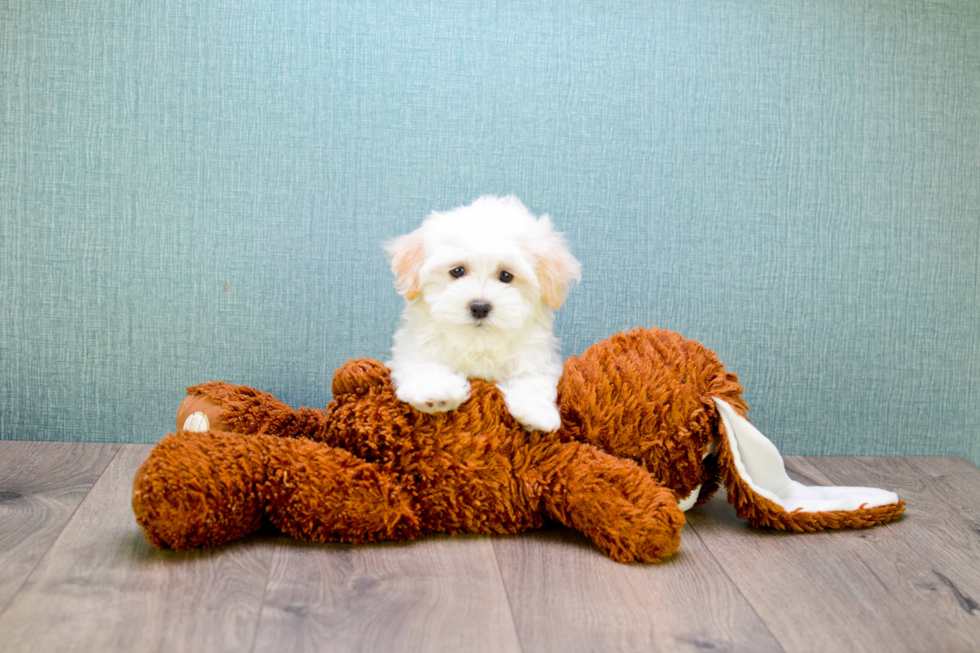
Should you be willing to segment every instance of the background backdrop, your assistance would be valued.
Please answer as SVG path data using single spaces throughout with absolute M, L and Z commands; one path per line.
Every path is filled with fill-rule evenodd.
M 379 243 L 414 228 L 431 209 L 449 209 L 487 193 L 516 194 L 536 213 L 551 213 L 584 265 L 584 279 L 559 315 L 558 329 L 567 355 L 633 325 L 660 325 L 712 347 L 746 386 L 751 418 L 786 454 L 958 454 L 980 463 L 980 3 L 912 0 L 635 2 L 489 3 L 287 1 L 7 0 L 0 5 L 0 438 L 154 442 L 168 431 L 185 386 L 212 379 L 258 386 L 294 405 L 325 406 L 333 369 L 350 357 L 386 358 L 401 306 Z

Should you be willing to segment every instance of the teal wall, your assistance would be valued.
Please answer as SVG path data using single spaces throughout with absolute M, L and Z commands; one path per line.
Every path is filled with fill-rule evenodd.
M 584 279 L 559 315 L 558 327 L 567 355 L 621 329 L 648 324 L 676 330 L 708 344 L 744 382 L 753 420 L 786 454 L 961 455 L 980 463 L 980 3 L 874 0 L 636 2 L 348 3 L 325 1 L 4 0 L 0 10 L 0 438 L 154 442 L 167 432 L 185 386 L 213 378 L 254 385 L 297 405 L 325 405 L 333 369 L 350 357 L 386 357 L 400 308 L 379 242 L 415 227 L 429 210 L 450 208 L 487 193 L 516 193 L 534 211 L 551 213 L 584 265 Z

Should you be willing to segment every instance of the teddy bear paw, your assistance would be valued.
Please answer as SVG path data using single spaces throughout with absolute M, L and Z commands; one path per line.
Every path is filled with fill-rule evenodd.
M 191 432 L 204 432 L 208 431 L 210 424 L 207 415 L 203 412 L 198 411 L 193 413 L 186 418 L 183 425 L 183 430 Z

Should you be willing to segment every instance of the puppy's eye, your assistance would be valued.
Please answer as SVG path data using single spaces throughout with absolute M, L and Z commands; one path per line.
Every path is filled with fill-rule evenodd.
M 461 265 L 450 270 L 450 275 L 455 278 L 459 278 L 464 276 L 466 272 L 465 268 Z
M 513 280 L 514 276 L 513 274 L 505 270 L 506 271 L 501 271 L 497 278 L 504 283 L 509 283 Z

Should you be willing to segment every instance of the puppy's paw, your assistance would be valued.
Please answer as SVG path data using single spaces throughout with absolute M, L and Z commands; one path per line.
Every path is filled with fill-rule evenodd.
M 556 431 L 561 425 L 561 418 L 557 407 L 554 402 L 530 399 L 525 397 L 513 396 L 507 398 L 508 409 L 514 418 L 528 429 L 549 432 Z
M 556 405 L 558 376 L 539 374 L 514 378 L 497 384 L 503 393 L 505 402 L 511 415 L 529 430 L 536 430 L 548 432 L 556 431 L 561 425 L 561 417 Z
M 396 388 L 396 395 L 398 399 L 411 405 L 421 412 L 434 413 L 450 411 L 458 407 L 468 398 L 470 390 L 470 384 L 465 378 L 455 375 L 440 375 L 413 379 L 403 383 Z

